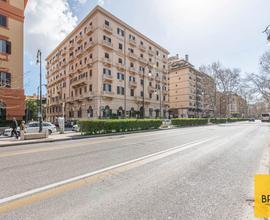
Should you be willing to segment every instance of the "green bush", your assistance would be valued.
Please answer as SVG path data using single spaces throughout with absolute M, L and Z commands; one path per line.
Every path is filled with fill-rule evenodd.
M 200 125 L 204 125 L 208 124 L 208 119 L 204 118 L 175 118 L 177 119 L 172 119 L 172 125 L 174 125 L 178 127 L 197 126 Z
M 248 121 L 248 119 L 242 118 L 228 118 L 228 122 L 232 123 L 233 122 L 247 121 Z
M 230 123 L 244 121 L 248 121 L 248 119 L 242 118 L 214 118 L 210 119 L 210 122 L 214 124 L 215 124 L 228 123 L 226 122 Z
M 86 120 L 78 121 L 82 134 L 87 135 L 100 134 L 104 134 L 118 132 L 123 132 L 136 131 L 141 130 L 156 129 L 160 127 L 162 123 L 162 120 L 158 119 L 119 119 L 115 120 L 112 119 L 108 120 L 91 120 L 93 121 Z
M 227 122 L 227 118 L 211 118 L 210 121 L 211 123 L 216 124 L 226 123 Z

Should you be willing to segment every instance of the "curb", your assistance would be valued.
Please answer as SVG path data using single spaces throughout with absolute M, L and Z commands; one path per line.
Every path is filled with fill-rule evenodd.
M 2 148 L 14 146 L 30 145 L 44 143 L 50 143 L 68 141 L 73 140 L 88 139 L 100 137 L 118 136 L 122 135 L 126 135 L 140 133 L 152 132 L 156 132 L 166 130 L 177 129 L 175 128 L 171 128 L 167 129 L 156 129 L 140 131 L 129 132 L 113 133 L 106 134 L 96 135 L 87 136 L 81 135 L 59 139 L 51 139 L 41 140 L 33 142 L 23 142 L 9 143 L 4 145 L 0 145 L 0 148 Z

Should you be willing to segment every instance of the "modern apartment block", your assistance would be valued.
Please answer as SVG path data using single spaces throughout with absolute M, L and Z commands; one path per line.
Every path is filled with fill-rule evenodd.
M 167 61 L 168 55 L 168 51 L 153 41 L 137 31 L 98 5 L 57 47 L 47 58 L 47 119 L 51 121 L 55 121 L 57 117 L 64 115 L 67 120 L 83 118 L 133 117 L 155 117 L 166 116 L 168 109 L 168 66 Z
M 227 117 L 225 116 L 232 117 L 246 117 L 248 114 L 248 106 L 247 102 L 244 98 L 240 96 L 235 93 L 229 93 L 229 92 L 225 94 L 220 92 L 217 92 L 216 95 L 217 95 L 216 102 L 217 116 L 222 117 Z
M 169 58 L 169 95 L 170 115 L 173 117 L 182 117 L 186 118 L 199 117 L 208 117 L 212 116 L 214 112 L 215 102 L 215 86 L 214 81 L 211 77 L 204 73 L 203 73 L 196 69 L 194 67 L 188 60 L 188 55 L 186 55 L 185 59 L 180 59 L 178 55 L 177 56 Z
M 21 120 L 24 115 L 24 100 L 23 77 L 23 38 L 24 16 L 24 10 L 27 4 L 27 0 L 0 0 L 0 119 L 11 119 L 14 117 Z

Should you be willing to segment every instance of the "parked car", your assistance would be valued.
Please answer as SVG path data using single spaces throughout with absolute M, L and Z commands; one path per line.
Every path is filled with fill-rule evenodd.
M 255 118 L 249 118 L 249 122 L 255 122 Z
M 39 131 L 39 122 L 30 122 L 30 123 L 26 125 L 26 132 L 29 133 L 38 133 Z M 56 126 L 49 122 L 44 122 L 42 123 L 43 129 L 44 131 L 48 130 L 49 135 L 50 135 L 57 132 Z M 12 135 L 11 136 L 12 129 L 10 128 L 4 130 L 4 136 L 8 136 L 11 137 Z M 17 130 L 19 135 L 20 135 L 20 129 L 18 126 Z
M 79 132 L 80 132 L 80 128 L 78 124 L 74 125 L 73 124 L 72 131 Z

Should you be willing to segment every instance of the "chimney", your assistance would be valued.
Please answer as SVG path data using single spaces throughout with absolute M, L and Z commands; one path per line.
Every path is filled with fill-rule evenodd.
M 188 62 L 189 62 L 189 55 L 187 53 L 185 56 L 185 61 Z

